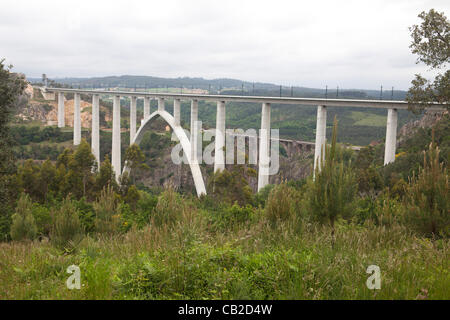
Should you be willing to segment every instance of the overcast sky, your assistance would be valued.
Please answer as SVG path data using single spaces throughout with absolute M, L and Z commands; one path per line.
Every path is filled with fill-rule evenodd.
M 311 0 L 306 1 L 262 0 L 216 0 L 104 1 L 50 1 L 44 0 L 34 1 L 0 0 L 0 56 L 15 66 L 14 71 L 25 73 L 28 77 L 40 77 L 43 72 L 50 77 L 83 77 L 117 75 L 146 75 L 166 77 L 181 77 L 228 78 L 312 87 L 339 86 L 343 88 L 359 88 L 378 89 L 381 83 L 387 88 L 407 89 L 414 74 L 427 72 L 426 66 L 415 64 L 416 59 L 410 52 L 409 26 L 419 23 L 417 16 L 421 11 L 434 8 L 450 16 L 450 0 L 329 1 Z

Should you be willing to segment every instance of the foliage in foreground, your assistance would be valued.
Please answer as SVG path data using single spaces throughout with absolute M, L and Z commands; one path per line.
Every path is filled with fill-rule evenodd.
M 356 194 L 356 180 L 349 166 L 345 166 L 343 160 L 338 158 L 339 153 L 337 149 L 339 147 L 336 142 L 337 136 L 337 121 L 335 117 L 334 123 L 331 146 L 325 146 L 324 150 L 325 154 L 320 164 L 321 170 L 317 168 L 315 173 L 315 177 L 310 181 L 308 191 L 308 204 L 311 211 L 310 214 L 312 218 L 322 222 L 329 223 L 334 234 L 334 224 L 339 217 L 343 217 L 347 218 L 351 215 L 353 202 Z
M 409 212 L 407 216 L 414 228 L 423 234 L 433 237 L 450 237 L 450 231 L 449 203 L 450 193 L 450 188 L 447 168 L 443 164 L 439 162 L 439 149 L 434 143 L 430 143 L 428 152 L 424 154 L 424 166 L 420 170 L 418 176 L 413 176 L 412 178 L 407 207 Z
M 335 246 L 330 248 L 330 227 L 304 222 L 299 231 L 297 226 L 282 223 L 273 228 L 262 214 L 251 224 L 221 231 L 209 229 L 207 213 L 195 211 L 185 211 L 172 226 L 151 224 L 140 230 L 131 230 L 125 235 L 96 239 L 87 236 L 71 254 L 62 255 L 49 243 L 26 242 L 0 243 L 0 297 L 18 299 L 298 299 L 448 299 L 449 273 L 449 239 L 432 241 L 415 235 L 398 223 L 377 226 L 369 221 L 361 226 L 346 223 L 340 220 L 336 223 Z M 81 268 L 81 290 L 67 290 L 65 283 L 68 275 L 64 270 L 73 263 Z M 373 264 L 380 266 L 382 278 L 381 290 L 370 290 L 366 287 L 367 267 Z

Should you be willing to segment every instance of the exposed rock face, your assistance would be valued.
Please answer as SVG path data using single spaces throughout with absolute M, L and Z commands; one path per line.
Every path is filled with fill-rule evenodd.
M 34 95 L 34 90 L 31 84 L 29 83 L 28 83 L 24 91 L 24 93 L 30 98 L 28 99 L 32 99 Z
M 401 127 L 398 133 L 398 139 L 397 143 L 401 143 L 407 139 L 416 131 L 420 128 L 429 128 L 431 127 L 441 120 L 444 115 L 449 113 L 446 111 L 437 112 L 433 111 L 427 111 L 422 117 L 421 119 L 410 122 Z
M 16 108 L 18 111 L 16 117 L 25 121 L 40 121 L 48 125 L 57 125 L 57 115 L 58 101 L 43 101 L 39 95 L 39 92 L 36 92 L 30 84 L 28 84 L 21 99 L 25 102 Z M 92 115 L 92 103 L 81 100 L 80 104 L 81 112 L 81 126 L 85 128 L 91 127 Z M 65 100 L 65 124 L 69 127 L 73 127 L 74 107 L 74 100 Z M 105 112 L 105 121 L 112 121 L 109 110 L 101 105 L 100 110 Z

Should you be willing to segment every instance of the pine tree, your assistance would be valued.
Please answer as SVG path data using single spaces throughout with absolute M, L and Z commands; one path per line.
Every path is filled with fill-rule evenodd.
M 334 244 L 335 223 L 339 216 L 343 217 L 347 217 L 351 215 L 353 202 L 357 189 L 357 185 L 355 177 L 350 168 L 344 166 L 344 162 L 337 156 L 343 152 L 338 152 L 337 140 L 337 120 L 335 116 L 334 122 L 331 146 L 325 146 L 325 158 L 321 162 L 321 168 L 316 168 L 314 179 L 310 179 L 307 197 L 308 197 L 312 218 L 322 223 L 329 223 L 332 230 L 333 246 Z
M 132 145 L 128 147 L 126 151 L 125 158 L 126 166 L 131 169 L 130 170 L 130 177 L 133 183 L 134 183 L 135 179 L 134 180 L 136 168 L 137 169 L 142 169 L 146 170 L 150 168 L 144 163 L 145 159 L 145 155 L 142 152 L 140 148 L 137 144 L 132 144 Z
M 98 193 L 99 193 L 106 187 L 111 186 L 114 190 L 118 190 L 118 186 L 115 178 L 115 174 L 108 156 L 105 156 L 105 160 L 103 161 L 99 171 L 97 175 L 96 176 L 95 187 Z
M 81 176 L 82 185 L 83 189 L 83 196 L 86 196 L 86 191 L 88 182 L 90 182 L 93 178 L 93 169 L 95 165 L 95 156 L 91 153 L 91 148 L 86 140 L 82 139 L 80 144 L 77 148 L 73 156 L 73 160 L 74 160 L 71 164 L 72 168 Z
M 100 233 L 112 234 L 116 232 L 119 228 L 120 224 L 120 216 L 117 210 L 117 198 L 115 193 L 111 185 L 107 185 L 101 192 L 100 196 L 93 206 L 96 214 L 95 223 L 96 231 Z
M 60 208 L 53 209 L 51 218 L 52 222 L 50 237 L 51 241 L 58 247 L 64 249 L 70 249 L 82 239 L 84 232 L 79 217 L 78 211 L 72 200 L 68 197 L 64 199 Z
M 56 173 L 56 169 L 49 159 L 43 162 L 40 168 L 39 177 L 38 179 L 42 195 L 43 202 L 47 200 L 47 195 L 50 190 L 56 191 L 55 181 Z
M 12 217 L 11 234 L 11 238 L 14 240 L 32 240 L 36 238 L 37 232 L 37 227 L 34 218 L 32 214 L 32 202 L 30 198 L 27 194 L 22 194 L 18 202 L 16 210 Z
M 410 182 L 410 186 L 407 201 L 407 218 L 418 232 L 434 238 L 439 236 L 446 237 L 450 236 L 450 204 L 449 206 L 450 193 L 448 171 L 444 164 L 439 162 L 439 148 L 434 142 L 434 133 L 433 136 L 433 142 L 430 143 L 428 151 L 424 155 L 424 166 L 419 172 L 418 176 L 413 176 Z

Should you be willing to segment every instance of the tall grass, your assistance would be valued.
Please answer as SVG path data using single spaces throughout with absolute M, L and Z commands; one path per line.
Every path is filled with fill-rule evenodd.
M 0 298 L 7 299 L 196 299 L 433 299 L 449 299 L 449 239 L 442 239 L 434 241 L 416 236 L 405 227 L 393 220 L 391 224 L 378 224 L 369 219 L 362 225 L 338 219 L 335 226 L 335 246 L 330 248 L 331 226 L 305 220 L 299 225 L 284 222 L 271 227 L 266 215 L 259 215 L 249 224 L 238 224 L 232 229 L 211 229 L 208 213 L 198 210 L 185 199 L 183 208 L 169 224 L 151 223 L 141 229 L 132 229 L 124 235 L 113 235 L 108 238 L 85 238 L 71 255 L 62 255 L 48 243 L 24 243 L 16 242 L 0 244 Z M 382 285 L 381 290 L 370 291 L 366 286 L 366 268 L 374 263 L 381 268 Z M 82 290 L 68 290 L 64 284 L 68 276 L 64 270 L 71 264 L 80 265 Z

